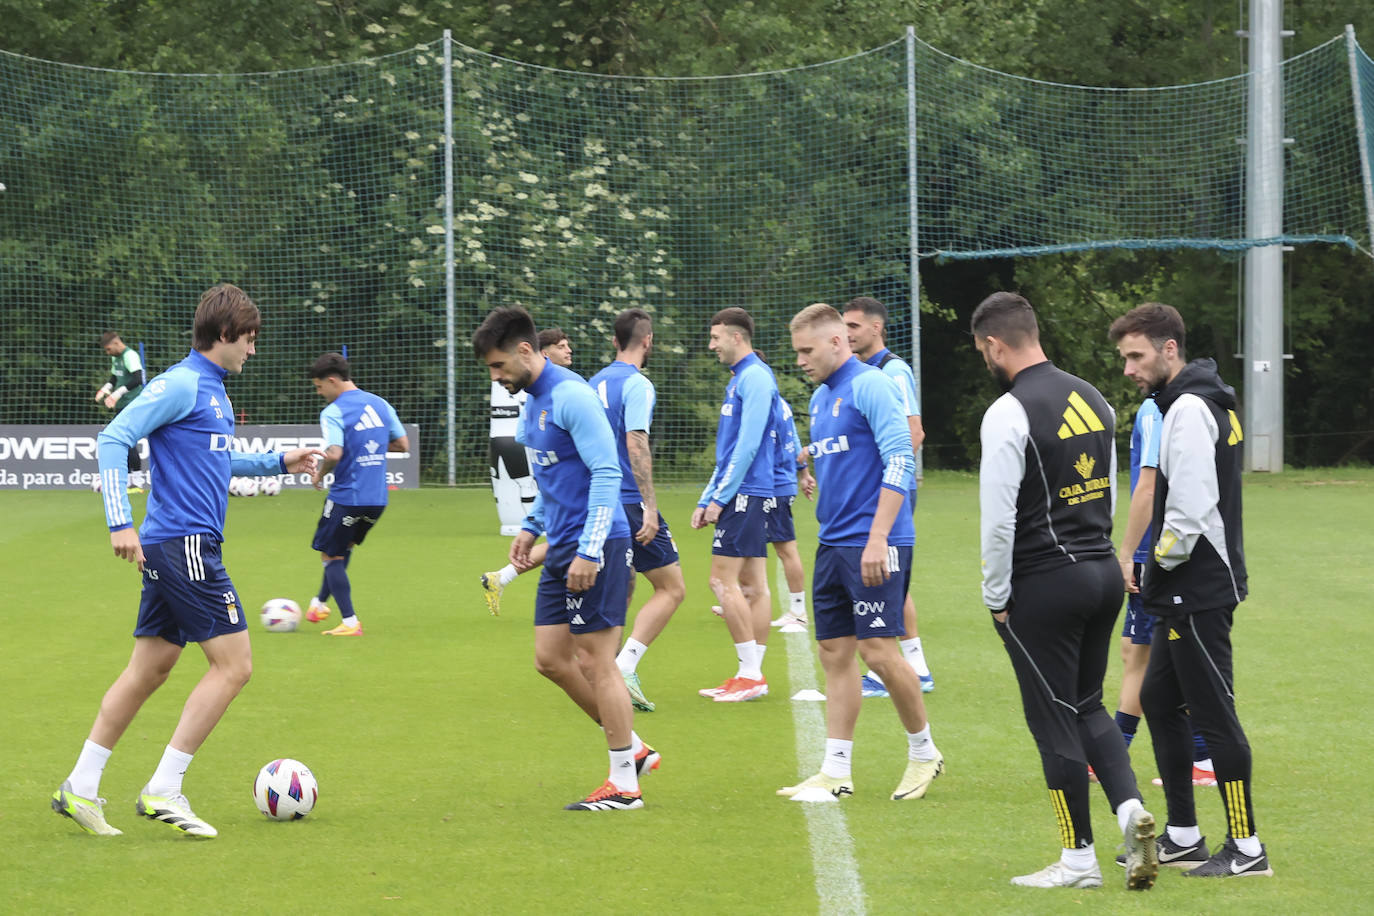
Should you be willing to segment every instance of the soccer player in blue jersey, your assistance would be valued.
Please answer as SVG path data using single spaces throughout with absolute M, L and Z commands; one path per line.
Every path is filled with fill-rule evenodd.
M 920 405 L 913 372 L 909 364 L 891 352 L 885 345 L 885 330 L 888 318 L 887 308 L 879 301 L 870 297 L 857 297 L 846 304 L 843 316 L 852 350 L 859 359 L 880 369 L 898 386 L 911 436 L 914 452 L 919 450 L 924 439 Z M 905 635 L 900 642 L 903 654 L 920 678 L 923 693 L 933 691 L 935 684 L 926 660 L 917 627 L 917 614 L 913 599 L 907 594 L 903 609 Z M 869 672 L 864 678 L 862 686 L 864 695 L 886 696 L 887 692 L 880 679 Z M 909 500 L 910 508 L 915 511 L 919 481 L 914 481 Z
M 805 570 L 796 543 L 793 506 L 800 487 L 811 499 L 815 485 L 796 428 L 791 405 L 780 395 L 775 399 L 773 423 L 769 434 L 774 453 L 774 496 L 766 515 L 766 541 L 772 545 L 782 567 L 789 592 L 787 609 L 769 624 L 785 633 L 804 632 L 807 623 Z
M 691 518 L 693 529 L 715 524 L 710 581 L 733 641 L 738 661 L 737 673 L 718 687 L 702 689 L 699 693 L 718 702 L 752 701 L 767 694 L 768 686 L 761 669 L 770 627 L 770 601 L 765 572 L 766 542 L 765 503 L 772 498 L 774 454 L 767 440 L 778 391 L 774 374 L 752 349 L 754 321 L 744 309 L 731 307 L 718 311 L 711 320 L 708 346 L 731 371 L 718 421 L 715 468 Z
M 332 596 L 340 608 L 341 624 L 323 633 L 329 636 L 362 636 L 364 631 L 352 605 L 351 586 L 347 571 L 353 548 L 361 544 L 380 518 L 388 502 L 387 452 L 407 452 L 410 444 L 394 408 L 383 398 L 360 389 L 351 379 L 351 367 L 341 353 L 327 353 L 318 358 L 309 372 L 315 391 L 328 403 L 319 416 L 326 447 L 325 457 L 312 478 L 316 489 L 321 489 L 323 474 L 335 471 L 311 547 L 319 551 L 324 570 L 320 591 L 310 601 L 306 619 L 317 623 L 329 617 L 328 599 Z
M 819 653 L 826 680 L 827 743 L 820 772 L 777 793 L 804 801 L 821 792 L 840 797 L 854 794 L 851 767 L 855 726 L 862 702 L 856 653 L 884 678 L 907 737 L 907 768 L 891 797 L 895 800 L 920 799 L 943 769 L 943 759 L 932 739 L 918 677 L 904 660 L 896 641 L 903 633 L 899 610 L 909 585 L 915 526 L 905 501 L 913 485 L 915 461 L 908 428 L 896 388 L 880 372 L 854 358 L 840 312 L 820 302 L 801 310 L 789 324 L 798 364 L 818 386 L 810 401 L 810 446 L 818 487 L 819 543 L 814 564 L 812 602 Z
M 239 373 L 252 354 L 261 320 L 258 308 L 240 288 L 222 283 L 202 295 L 194 317 L 192 353 L 146 385 L 142 393 L 99 434 L 97 442 L 105 512 L 114 555 L 136 565 L 142 575 L 142 594 L 131 660 L 107 692 L 73 771 L 52 796 L 52 808 L 95 835 L 120 835 L 105 819 L 98 786 L 113 749 L 143 704 L 167 678 L 187 642 L 198 642 L 210 666 L 191 692 L 155 772 L 137 797 L 136 812 L 193 836 L 214 837 L 217 829 L 195 815 L 182 791 L 183 777 L 195 754 L 251 674 L 251 648 L 240 600 L 220 558 L 230 476 L 315 471 L 317 453 L 303 448 L 282 453 L 248 454 L 233 451 L 234 414 L 223 384 L 226 375 Z M 128 449 L 145 436 L 149 441 L 151 469 L 157 478 L 141 528 L 134 530 L 125 477 Z
M 609 779 L 589 796 L 565 807 L 571 810 L 626 810 L 644 807 L 637 776 L 657 766 L 660 756 L 634 734 L 632 702 L 615 660 L 624 621 L 631 560 L 630 531 L 620 500 L 621 472 L 614 435 L 597 395 L 580 375 L 549 362 L 538 350 L 534 321 L 522 307 L 493 309 L 473 335 L 474 353 L 488 367 L 491 379 L 514 393 L 527 392 L 515 438 L 524 444 L 540 490 L 531 512 L 510 548 L 510 560 L 518 567 L 526 566 L 536 538 L 543 533 L 548 546 L 535 604 L 535 658 L 537 671 L 555 683 L 604 730 L 610 757 Z
M 659 511 L 653 480 L 649 432 L 657 396 L 652 382 L 643 374 L 653 345 L 652 319 L 643 308 L 622 310 L 613 324 L 617 358 L 589 381 L 600 400 L 615 435 L 621 469 L 620 497 L 632 535 L 633 569 L 647 577 L 654 592 L 637 613 L 632 631 L 615 660 L 624 678 L 635 709 L 652 713 L 656 707 L 645 694 L 636 668 L 655 639 L 661 633 L 686 595 L 678 551 L 668 526 Z M 631 576 L 628 597 L 632 597 L 634 580 Z
M 540 567 L 543 563 L 547 545 L 541 541 L 533 547 L 526 567 L 517 569 L 511 562 L 499 570 L 483 573 L 479 579 L 488 609 L 492 615 L 499 615 L 501 597 L 505 587 L 515 580 L 519 575 Z M 555 365 L 572 368 L 572 347 L 566 334 L 560 327 L 541 329 L 537 338 L 540 352 Z M 523 395 L 516 399 L 523 405 Z

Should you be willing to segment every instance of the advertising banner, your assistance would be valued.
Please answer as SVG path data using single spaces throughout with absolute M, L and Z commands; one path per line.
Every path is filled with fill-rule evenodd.
M 29 489 L 89 489 L 98 477 L 96 438 L 103 426 L 97 425 L 0 425 L 0 490 Z M 319 425 L 238 425 L 231 448 L 241 452 L 262 453 L 309 446 L 324 451 L 324 442 Z M 388 454 L 388 484 L 402 489 L 419 488 L 420 481 L 418 425 L 404 424 L 411 451 Z M 279 477 L 284 488 L 311 486 L 309 475 L 284 474 Z M 146 470 L 148 466 L 148 443 L 141 439 L 138 448 Z M 326 475 L 326 483 L 333 475 Z

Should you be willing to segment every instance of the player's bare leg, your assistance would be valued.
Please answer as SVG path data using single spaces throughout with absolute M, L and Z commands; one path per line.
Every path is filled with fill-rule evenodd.
M 673 563 L 643 573 L 653 587 L 653 594 L 635 615 L 631 638 L 646 646 L 651 645 L 664 629 L 685 597 L 685 583 L 680 563 Z
M 908 738 L 908 759 L 906 769 L 891 797 L 895 800 L 915 800 L 924 797 L 934 779 L 943 772 L 944 762 L 931 736 L 919 678 L 901 652 L 894 640 L 879 638 L 859 641 L 859 652 L 870 669 L 878 672 L 885 682 Z
M 535 626 L 535 667 L 537 672 L 555 683 L 594 721 L 601 723 L 596 694 L 578 651 L 572 634 L 566 624 Z
M 903 726 L 910 733 L 920 732 L 929 725 L 920 686 L 919 678 L 902 656 L 895 640 L 879 638 L 858 641 L 858 651 L 867 666 L 878 673 L 888 690 Z
M 209 668 L 188 697 L 170 745 L 187 754 L 194 754 L 219 721 L 230 704 L 250 679 L 252 670 L 251 642 L 245 630 L 215 637 L 200 644 L 209 664 Z
M 156 636 L 135 637 L 135 644 L 129 663 L 103 697 L 98 715 L 89 734 L 89 741 L 108 749 L 113 749 L 143 704 L 166 680 L 181 654 L 182 648 Z
M 862 701 L 859 688 L 859 675 L 856 651 L 859 642 L 853 635 L 818 641 L 819 656 L 825 678 L 827 738 L 852 741 Z

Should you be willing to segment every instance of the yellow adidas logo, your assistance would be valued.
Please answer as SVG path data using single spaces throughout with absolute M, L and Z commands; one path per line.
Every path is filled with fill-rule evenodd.
M 1177 640 L 1181 638 L 1180 634 L 1175 629 L 1171 627 L 1168 633 L 1168 639 L 1171 641 Z
M 1228 445 L 1234 446 L 1243 441 L 1243 435 L 1241 425 L 1234 410 L 1228 410 L 1231 429 L 1227 441 Z
M 1068 405 L 1063 413 L 1064 423 L 1058 428 L 1058 438 L 1064 439 L 1093 432 L 1099 432 L 1105 429 L 1104 425 L 1087 403 L 1077 392 L 1071 392 L 1068 397 Z

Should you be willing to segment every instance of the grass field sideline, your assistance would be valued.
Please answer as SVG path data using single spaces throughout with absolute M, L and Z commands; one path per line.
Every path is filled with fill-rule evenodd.
M 502 617 L 486 614 L 476 577 L 503 564 L 506 549 L 487 490 L 425 490 L 396 493 L 382 523 L 351 564 L 355 599 L 367 636 L 329 641 L 308 623 L 297 634 L 264 634 L 255 609 L 276 595 L 305 602 L 319 583 L 319 559 L 308 549 L 320 498 L 306 492 L 231 502 L 225 556 L 253 628 L 255 675 L 187 773 L 186 791 L 198 812 L 220 828 L 218 840 L 195 841 L 133 815 L 133 799 L 154 766 L 203 659 L 195 647 L 121 740 L 102 781 L 109 820 L 126 834 L 109 840 L 87 836 L 49 810 L 47 798 L 69 770 L 104 691 L 128 656 L 137 604 L 137 574 L 111 557 L 97 496 L 80 492 L 5 492 L 0 499 L 8 523 L 0 534 L 3 634 L 0 819 L 0 910 L 8 912 L 127 912 L 814 913 L 819 907 L 802 807 L 773 796 L 798 773 L 784 651 L 776 642 L 765 664 L 773 695 L 760 702 L 721 707 L 695 695 L 733 672 L 734 656 L 705 586 L 710 540 L 686 524 L 696 492 L 674 487 L 660 497 L 684 557 L 688 600 L 639 668 L 656 713 L 638 715 L 636 729 L 665 755 L 662 769 L 645 779 L 646 810 L 620 815 L 578 815 L 560 809 L 605 777 L 601 736 L 531 665 L 530 611 L 535 579 L 526 575 L 506 590 Z M 914 588 L 937 690 L 927 698 L 935 735 L 949 766 L 923 802 L 898 805 L 886 799 L 902 770 L 905 742 L 888 701 L 867 699 L 856 738 L 855 797 L 844 803 L 868 913 L 1057 913 L 1061 912 L 1326 913 L 1360 907 L 1368 892 L 1368 771 L 1374 743 L 1364 722 L 1374 703 L 1367 649 L 1374 640 L 1369 572 L 1374 562 L 1374 471 L 1338 470 L 1247 477 L 1244 503 L 1251 598 L 1238 611 L 1235 635 L 1239 708 L 1256 754 L 1255 815 L 1277 876 L 1270 880 L 1191 882 L 1168 870 L 1151 893 L 1127 895 L 1110 860 L 1120 835 L 1100 793 L 1093 798 L 1098 854 L 1109 884 L 1097 892 L 1010 888 L 1008 877 L 1041 867 L 1057 854 L 1052 817 L 1008 662 L 979 602 L 976 479 L 968 474 L 934 473 L 921 488 Z M 303 759 L 321 780 L 317 811 L 299 823 L 268 822 L 254 809 L 250 786 L 259 766 L 280 755 Z M 1132 752 L 1148 808 L 1165 816 L 1144 728 Z M 1216 790 L 1199 790 L 1200 826 L 1214 845 L 1225 832 Z M 816 527 L 805 504 L 798 506 L 799 536 L 808 565 Z M 1113 709 L 1120 662 L 1113 660 L 1106 694 Z M 815 769 L 820 747 L 799 765 Z

